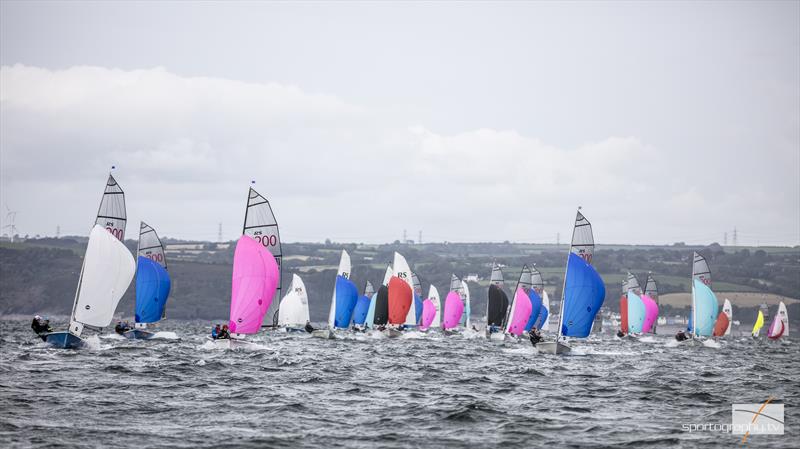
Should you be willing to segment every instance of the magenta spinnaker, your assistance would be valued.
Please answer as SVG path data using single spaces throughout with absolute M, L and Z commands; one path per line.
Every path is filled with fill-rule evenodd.
M 651 331 L 653 325 L 656 321 L 658 316 L 658 305 L 652 298 L 645 294 L 640 296 L 645 306 L 645 316 L 642 329 L 642 333 L 647 333 Z
M 513 309 L 513 313 L 508 328 L 508 332 L 514 335 L 518 336 L 522 334 L 529 319 L 532 311 L 532 305 L 528 295 L 521 287 L 516 291 Z
M 255 334 L 260 330 L 264 316 L 272 303 L 277 288 L 279 273 L 278 267 L 274 257 L 268 249 L 248 236 L 242 235 L 236 244 L 233 266 L 230 317 L 229 327 L 231 332 L 242 334 Z
M 443 319 L 443 329 L 449 329 L 457 327 L 462 316 L 464 308 L 464 304 L 461 299 L 460 295 L 454 291 L 450 291 L 445 300 Z
M 436 310 L 432 300 L 426 298 L 423 302 L 423 308 L 422 312 L 420 329 L 425 330 L 429 328 L 434 319 L 436 314 Z

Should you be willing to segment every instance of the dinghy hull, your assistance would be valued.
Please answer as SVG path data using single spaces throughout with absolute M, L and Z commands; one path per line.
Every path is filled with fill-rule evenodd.
M 139 329 L 135 329 L 124 332 L 123 335 L 124 337 L 131 340 L 148 340 L 154 337 L 153 333 Z
M 558 342 L 540 342 L 535 346 L 539 353 L 550 354 L 565 354 L 570 352 L 571 348 L 565 344 Z
M 403 335 L 401 330 L 390 328 L 385 331 L 387 336 L 390 338 L 397 338 Z
M 315 338 L 330 339 L 335 339 L 335 336 L 333 331 L 329 329 L 317 329 L 319 330 L 314 330 L 311 335 Z
M 67 331 L 59 332 L 50 333 L 45 335 L 45 341 L 53 347 L 63 349 L 77 349 L 83 346 L 83 340 Z

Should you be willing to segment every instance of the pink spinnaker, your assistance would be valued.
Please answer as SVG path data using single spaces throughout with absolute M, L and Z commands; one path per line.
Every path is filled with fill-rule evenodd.
M 277 288 L 279 273 L 276 261 L 268 249 L 248 236 L 242 235 L 236 244 L 233 266 L 230 317 L 229 328 L 232 333 L 247 334 L 254 334 L 259 331 L 264 317 L 272 302 Z
M 423 309 L 421 319 L 420 329 L 425 330 L 429 328 L 434 319 L 436 314 L 436 310 L 433 303 L 431 299 L 425 299 L 423 302 Z
M 454 291 L 450 291 L 445 300 L 443 315 L 443 329 L 450 329 L 458 326 L 464 310 L 464 305 L 459 294 Z
M 522 334 L 529 319 L 532 311 L 532 305 L 529 296 L 520 286 L 516 292 L 513 307 L 513 313 L 508 326 L 508 332 L 516 336 L 518 336 Z
M 642 331 L 643 333 L 647 333 L 651 331 L 653 325 L 658 317 L 658 306 L 656 302 L 651 298 L 647 295 L 643 294 L 640 297 L 645 306 L 645 317 L 643 322 Z

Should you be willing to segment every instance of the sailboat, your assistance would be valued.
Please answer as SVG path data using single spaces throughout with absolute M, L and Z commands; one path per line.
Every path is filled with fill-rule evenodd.
M 452 273 L 449 291 L 445 299 L 443 314 L 442 325 L 445 335 L 449 335 L 455 333 L 463 318 L 465 305 L 464 305 L 462 280 Z
M 644 295 L 650 298 L 655 302 L 656 308 L 658 308 L 659 300 L 657 284 L 651 272 L 649 272 L 645 286 Z M 656 334 L 658 320 L 656 315 L 656 320 L 653 325 L 651 329 L 653 334 Z
M 420 326 L 420 330 L 427 330 L 433 328 L 437 328 L 441 327 L 440 306 L 440 299 L 438 290 L 434 285 L 430 285 L 429 289 L 428 298 L 423 301 L 423 308 Z
M 767 337 L 771 340 L 778 340 L 789 336 L 789 328 L 788 313 L 785 304 L 781 301 L 778 308 L 778 312 L 775 316 L 768 330 Z
M 65 331 L 48 333 L 44 337 L 45 341 L 53 347 L 71 349 L 82 347 L 83 343 L 80 337 L 85 327 L 103 328 L 110 324 L 118 304 L 133 279 L 136 266 L 132 255 L 123 242 L 126 222 L 126 214 L 124 193 L 112 175 L 109 175 L 94 226 L 90 231 L 88 244 L 84 256 L 68 329 Z
M 269 201 L 251 187 L 248 194 L 248 204 L 246 209 L 243 235 L 247 235 L 267 249 L 274 257 L 278 270 L 274 297 L 281 298 L 282 292 L 282 249 L 279 228 Z M 277 326 L 279 301 L 270 301 L 265 317 L 268 323 L 262 326 L 273 328 Z
M 413 283 L 410 268 L 405 258 L 400 254 L 395 251 L 393 265 L 393 275 L 388 285 L 389 320 L 388 337 L 398 337 L 402 329 L 408 326 L 417 326 L 416 313 L 413 298 Z
M 372 297 L 375 293 L 374 288 L 370 281 L 366 281 L 363 296 L 359 297 L 353 312 L 353 324 L 354 330 L 361 331 L 365 329 L 367 316 L 372 305 Z
M 708 337 L 712 335 L 714 325 L 716 321 L 719 307 L 717 299 L 710 287 L 711 285 L 711 273 L 706 259 L 696 251 L 693 256 L 692 291 L 692 309 L 687 330 L 692 334 L 693 339 L 700 340 L 704 337 Z
M 532 291 L 532 270 L 525 264 L 522 269 L 516 286 L 514 292 L 511 305 L 504 321 L 505 324 L 504 329 L 505 333 L 518 337 L 526 330 L 526 326 L 533 317 L 533 322 L 538 316 L 539 309 L 541 306 L 541 299 L 538 300 L 536 307 L 536 316 L 532 317 L 534 307 L 532 299 L 530 295 Z
M 603 303 L 605 295 L 605 287 L 603 281 L 591 264 L 594 247 L 594 243 L 591 224 L 582 214 L 579 207 L 575 220 L 570 251 L 567 260 L 558 329 L 556 341 L 538 343 L 536 347 L 540 353 L 559 354 L 570 352 L 571 348 L 565 343 L 561 341 L 563 337 L 585 338 L 589 335 L 594 318 L 599 311 Z
M 756 321 L 752 330 L 751 335 L 754 339 L 759 337 L 760 331 L 763 326 L 765 321 L 763 312 L 760 309 L 758 312 Z
M 391 263 L 386 269 L 383 281 L 377 292 L 373 296 L 367 315 L 366 322 L 366 326 L 369 328 L 382 328 L 386 326 L 388 322 L 389 313 L 388 296 L 388 284 L 393 274 Z
M 718 317 L 712 333 L 712 337 L 724 337 L 730 335 L 732 324 L 732 306 L 727 297 L 724 301 L 723 307 Z
M 487 309 L 486 338 L 492 338 L 492 334 L 498 333 L 499 335 L 493 339 L 503 340 L 504 336 L 502 331 L 509 303 L 508 297 L 503 289 L 504 285 L 504 280 L 502 271 L 497 263 L 494 262 L 492 268 L 488 292 Z
M 156 323 L 166 316 L 166 304 L 171 288 L 171 281 L 167 267 L 164 247 L 157 234 L 155 229 L 141 221 L 137 256 L 135 315 L 135 328 L 122 333 L 127 339 L 151 339 L 154 334 L 146 330 L 149 324 Z
M 278 310 L 278 326 L 286 332 L 305 332 L 305 327 L 306 323 L 310 322 L 310 316 L 307 292 L 304 283 L 299 275 L 293 273 L 291 282 L 288 291 L 281 301 Z
M 316 330 L 312 332 L 312 337 L 327 338 L 335 338 L 334 329 L 349 329 L 354 308 L 358 299 L 357 287 L 349 278 L 351 270 L 351 261 L 348 253 L 344 249 L 341 255 L 330 306 L 328 321 L 328 328 Z
M 265 317 L 271 310 L 274 297 L 280 293 L 280 242 L 277 223 L 270 205 L 266 198 L 261 195 L 251 187 L 249 191 L 242 236 L 238 240 L 235 248 L 232 273 L 230 316 L 229 324 L 230 338 L 215 340 L 216 346 L 231 348 L 248 345 L 246 336 L 258 333 Z M 278 315 L 277 310 L 274 316 L 277 325 Z

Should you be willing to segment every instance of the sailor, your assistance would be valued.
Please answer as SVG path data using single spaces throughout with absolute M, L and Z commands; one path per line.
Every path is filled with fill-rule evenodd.
M 679 330 L 675 337 L 677 341 L 684 341 L 688 339 L 688 337 L 683 330 Z
M 121 321 L 117 321 L 117 322 L 114 329 L 117 334 L 122 335 L 126 330 Z
M 47 340 L 45 334 L 52 332 L 52 330 L 49 325 L 49 320 L 44 320 L 41 316 L 37 315 L 33 318 L 31 325 L 32 330 L 43 340 Z
M 218 339 L 229 339 L 230 337 L 229 329 L 227 324 L 223 325 L 221 330 L 218 334 Z
M 621 329 L 617 331 L 616 335 L 618 338 L 622 338 L 626 335 L 625 334 Z
M 307 333 L 311 333 L 314 331 L 314 327 L 311 325 L 310 321 L 307 320 L 307 321 L 304 328 Z
M 536 346 L 537 343 L 541 341 L 542 338 L 536 327 L 532 327 L 530 331 L 529 332 L 529 337 L 530 341 L 533 346 Z
M 221 331 L 220 326 L 218 323 L 216 326 L 212 328 L 211 334 L 211 338 L 213 339 L 217 339 L 218 338 Z

